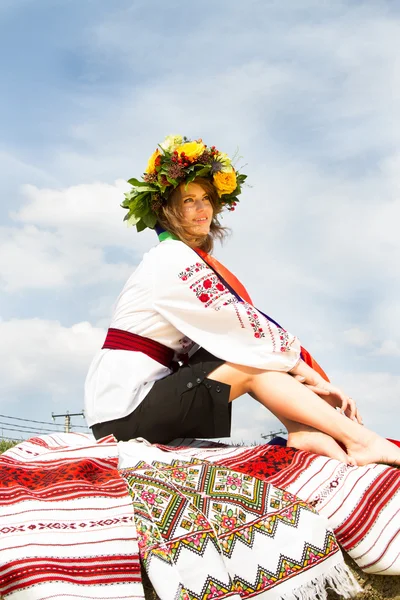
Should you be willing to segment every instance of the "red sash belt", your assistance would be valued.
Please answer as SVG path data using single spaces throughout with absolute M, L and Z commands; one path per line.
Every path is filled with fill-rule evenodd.
M 127 331 L 114 328 L 109 328 L 102 349 L 117 349 L 140 352 L 145 354 L 162 365 L 176 371 L 179 367 L 179 363 L 174 360 L 175 354 L 174 350 L 156 341 Z M 182 354 L 177 357 L 179 361 L 186 364 L 188 359 L 188 354 Z

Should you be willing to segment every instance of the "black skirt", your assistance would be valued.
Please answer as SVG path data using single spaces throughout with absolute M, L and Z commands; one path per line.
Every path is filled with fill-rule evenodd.
M 213 438 L 230 436 L 231 428 L 231 403 L 229 402 L 230 386 L 220 382 L 208 379 L 207 375 L 225 362 L 201 348 L 191 357 L 187 366 L 182 366 L 175 372 L 160 380 L 156 381 L 148 394 L 140 404 L 130 415 L 117 419 L 93 425 L 92 430 L 96 440 L 111 434 L 119 441 L 126 441 L 133 438 L 142 437 L 152 443 L 166 444 L 176 438 L 187 437 Z

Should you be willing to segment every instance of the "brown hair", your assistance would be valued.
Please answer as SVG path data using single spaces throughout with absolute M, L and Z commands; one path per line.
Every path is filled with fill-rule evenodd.
M 161 226 L 168 231 L 176 235 L 182 241 L 189 246 L 194 247 L 198 247 L 208 253 L 212 252 L 215 239 L 223 240 L 229 232 L 228 228 L 222 226 L 217 218 L 222 209 L 216 189 L 210 180 L 199 177 L 193 181 L 200 185 L 209 194 L 211 203 L 213 210 L 213 216 L 210 228 L 210 232 L 206 236 L 196 237 L 190 234 L 182 224 L 182 215 L 177 201 L 180 186 L 171 191 L 168 197 L 166 204 L 162 206 L 158 215 L 158 221 Z

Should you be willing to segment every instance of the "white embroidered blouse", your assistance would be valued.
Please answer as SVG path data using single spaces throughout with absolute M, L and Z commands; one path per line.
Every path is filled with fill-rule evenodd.
M 297 338 L 272 323 L 248 303 L 239 301 L 225 286 L 214 272 L 192 249 L 180 241 L 169 239 L 160 243 L 144 255 L 143 259 L 126 283 L 116 303 L 110 327 L 121 329 L 155 340 L 179 353 L 196 350 L 200 345 L 215 356 L 230 362 L 266 370 L 289 371 L 294 367 L 300 356 L 300 343 Z M 127 416 L 140 404 L 156 381 L 171 373 L 169 369 L 142 353 L 133 351 L 102 349 L 94 356 L 85 383 L 85 414 L 89 425 Z

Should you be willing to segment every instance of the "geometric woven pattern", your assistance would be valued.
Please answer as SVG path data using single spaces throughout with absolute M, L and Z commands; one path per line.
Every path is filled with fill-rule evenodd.
M 341 547 L 345 549 L 362 570 L 369 573 L 398 576 L 400 572 L 400 529 L 399 524 L 400 502 L 400 469 L 376 464 L 354 467 L 329 458 L 307 452 L 273 446 L 268 444 L 252 447 L 207 446 L 207 442 L 185 440 L 186 448 L 180 447 L 179 452 L 182 458 L 206 460 L 242 473 L 246 475 L 250 475 L 290 492 L 314 507 L 327 521 Z
M 224 466 L 195 458 L 182 460 L 160 451 L 167 459 L 148 462 L 140 460 L 132 467 L 121 471 L 122 476 L 126 479 L 133 503 L 141 559 L 147 570 L 158 593 L 157 585 L 164 590 L 165 598 L 173 597 L 188 600 L 207 600 L 213 598 L 247 598 L 269 593 L 278 586 L 287 593 L 287 583 L 292 591 L 294 586 L 293 577 L 310 580 L 314 568 L 314 577 L 339 561 L 340 553 L 335 537 L 311 506 L 289 493 L 252 476 L 234 471 Z M 198 573 L 203 571 L 203 578 L 199 578 Z M 197 572 L 196 580 L 190 575 Z M 172 588 L 166 593 L 166 586 Z
M 255 579 L 251 582 L 239 576 L 234 577 L 230 585 L 228 586 L 222 582 L 208 576 L 200 593 L 195 593 L 190 590 L 182 588 L 180 591 L 185 600 L 207 600 L 211 598 L 231 597 L 232 592 L 236 592 L 242 598 L 247 598 L 256 596 L 269 590 L 275 585 L 283 581 L 285 577 L 292 576 L 294 573 L 299 572 L 307 565 L 311 565 L 314 557 L 324 557 L 329 550 L 329 546 L 336 544 L 333 535 L 327 532 L 327 536 L 325 548 L 321 549 L 310 546 L 306 546 L 304 550 L 304 555 L 299 562 L 287 557 L 281 556 L 277 568 L 275 572 L 271 572 L 260 566 L 258 567 Z

